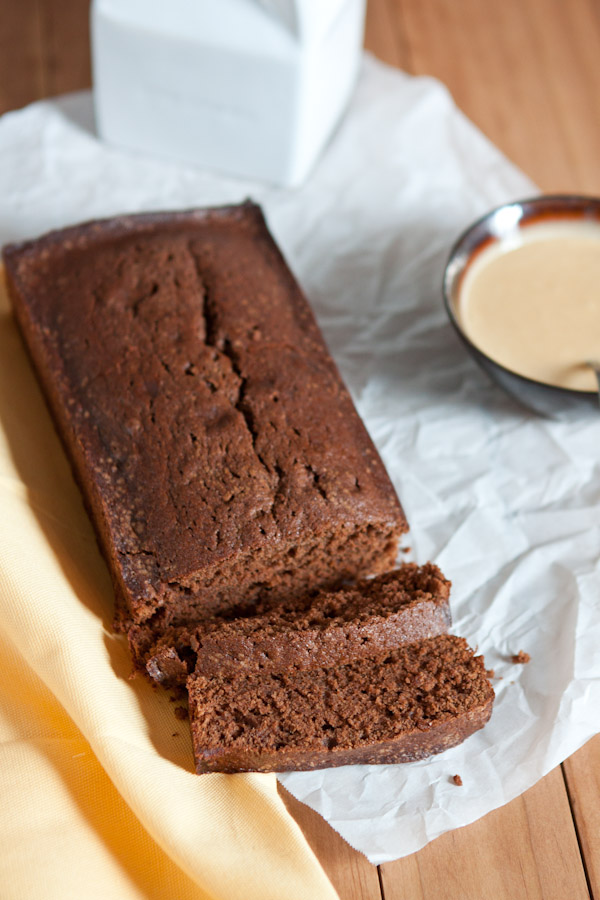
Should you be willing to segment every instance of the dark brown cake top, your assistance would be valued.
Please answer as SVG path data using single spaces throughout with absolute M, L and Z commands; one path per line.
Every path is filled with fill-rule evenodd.
M 177 582 L 239 554 L 320 533 L 331 527 L 374 522 L 403 530 L 406 524 L 388 477 L 330 357 L 308 305 L 269 234 L 258 206 L 248 205 L 217 210 L 123 217 L 56 232 L 41 239 L 4 249 L 10 294 L 26 299 L 24 312 L 43 347 L 42 369 L 50 370 L 66 404 L 66 427 L 76 438 L 101 490 L 107 525 L 131 590 Z

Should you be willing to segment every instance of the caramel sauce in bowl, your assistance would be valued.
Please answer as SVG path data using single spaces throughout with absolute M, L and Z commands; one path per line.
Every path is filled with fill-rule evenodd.
M 443 293 L 447 312 L 456 331 L 479 365 L 514 398 L 539 413 L 553 417 L 573 408 L 598 408 L 598 382 L 588 361 L 600 359 L 600 198 L 557 194 L 502 205 L 473 224 L 461 235 L 450 254 L 444 274 Z

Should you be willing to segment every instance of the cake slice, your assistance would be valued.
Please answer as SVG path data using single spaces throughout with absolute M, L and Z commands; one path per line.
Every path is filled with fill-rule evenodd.
M 231 621 L 207 623 L 195 629 L 170 629 L 146 655 L 146 669 L 152 679 L 164 684 L 183 683 L 194 666 L 196 673 L 234 676 L 250 671 L 274 673 L 293 668 L 302 669 L 344 663 L 354 659 L 383 654 L 403 644 L 447 632 L 451 622 L 449 600 L 450 584 L 436 566 L 429 563 L 421 567 L 409 563 L 389 573 L 290 603 L 283 602 L 263 612 Z
M 449 635 L 441 635 L 401 647 L 383 656 L 358 660 L 351 663 L 275 673 L 241 673 L 236 677 L 194 674 L 188 680 L 191 728 L 197 772 L 224 772 L 305 770 L 350 764 L 374 764 L 408 762 L 441 752 L 459 743 L 486 723 L 491 713 L 494 694 L 480 656 L 475 656 L 464 639 Z
M 39 379 L 93 521 L 114 582 L 118 626 L 123 630 L 158 618 L 160 628 L 213 615 L 225 615 L 241 603 L 287 598 L 393 567 L 406 521 L 388 476 L 332 360 L 306 300 L 269 233 L 259 207 L 248 203 L 235 207 L 119 217 L 56 231 L 39 239 L 5 247 L 3 256 L 10 299 Z

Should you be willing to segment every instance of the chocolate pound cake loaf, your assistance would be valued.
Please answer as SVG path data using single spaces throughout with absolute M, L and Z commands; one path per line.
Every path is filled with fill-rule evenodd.
M 361 658 L 383 654 L 404 644 L 447 632 L 451 622 L 449 603 L 450 584 L 435 565 L 406 564 L 392 572 L 331 591 L 323 591 L 316 596 L 278 604 L 267 611 L 229 621 L 208 623 L 196 629 L 166 634 L 147 656 L 146 668 L 152 679 L 164 684 L 184 683 L 195 666 L 195 674 L 233 676 L 248 672 L 278 673 L 290 669 L 303 669 L 344 663 Z
M 287 599 L 392 567 L 406 522 L 388 476 L 340 378 L 305 299 L 268 232 L 259 208 L 248 202 L 238 207 L 122 217 L 69 228 L 3 250 L 8 288 L 18 322 L 93 521 L 115 585 L 118 626 L 125 630 L 160 616 L 157 634 L 172 625 L 219 615 L 262 598 Z
M 8 290 L 23 337 L 96 530 L 115 587 L 117 627 L 127 633 L 136 664 L 162 683 L 187 683 L 197 771 L 265 771 L 417 759 L 458 743 L 489 718 L 493 694 L 481 662 L 461 639 L 447 636 L 449 583 L 434 565 L 395 567 L 399 538 L 408 526 L 388 476 L 340 378 L 305 299 L 268 232 L 259 208 L 249 202 L 237 207 L 121 217 L 66 229 L 3 250 Z
M 459 743 L 484 725 L 491 713 L 494 693 L 486 675 L 482 657 L 476 657 L 462 638 L 444 635 L 407 645 L 384 656 L 363 659 L 340 666 L 336 665 L 277 673 L 240 673 L 237 677 L 192 675 L 188 682 L 192 732 L 197 772 L 224 772 L 306 770 L 354 763 L 371 764 L 408 762 L 440 752 Z

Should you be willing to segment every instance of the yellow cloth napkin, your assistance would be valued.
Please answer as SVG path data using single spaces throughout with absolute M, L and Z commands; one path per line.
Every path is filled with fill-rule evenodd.
M 49 900 L 80 897 L 90 900 L 235 898 L 269 900 L 335 900 L 336 895 L 300 830 L 277 795 L 275 775 L 194 775 L 188 722 L 178 720 L 168 696 L 139 677 L 130 681 L 131 663 L 124 639 L 111 633 L 112 588 L 88 519 L 8 307 L 0 269 L 0 895 L 8 900 Z

